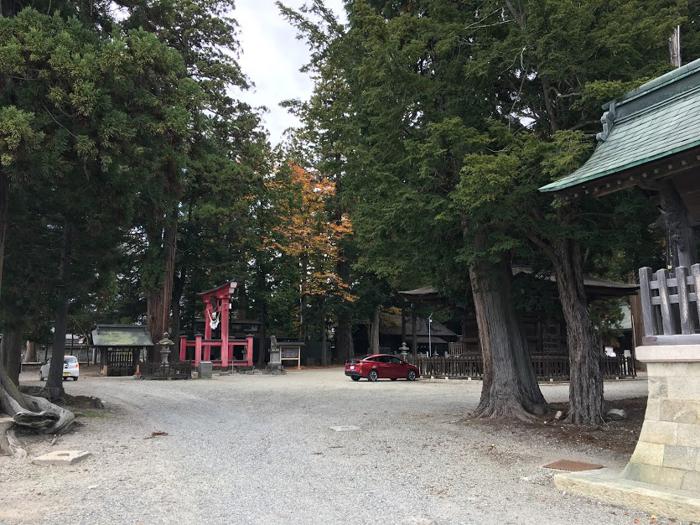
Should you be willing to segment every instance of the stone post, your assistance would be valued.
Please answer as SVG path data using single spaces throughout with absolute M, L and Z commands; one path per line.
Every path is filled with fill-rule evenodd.
M 649 394 L 645 418 L 637 446 L 623 474 L 626 479 L 664 486 L 671 489 L 679 489 L 700 493 L 700 345 L 639 346 L 636 351 L 638 360 L 646 363 L 649 383 Z

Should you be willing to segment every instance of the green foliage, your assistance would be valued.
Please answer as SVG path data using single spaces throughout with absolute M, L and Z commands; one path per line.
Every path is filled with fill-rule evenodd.
M 99 33 L 76 18 L 44 15 L 27 8 L 13 17 L 0 19 L 0 76 L 5 79 L 0 93 L 5 113 L 15 117 L 3 123 L 3 144 L 15 154 L 15 161 L 5 168 L 12 184 L 7 253 L 7 285 L 2 292 L 5 321 L 18 320 L 33 328 L 50 324 L 51 316 L 48 312 L 59 297 L 67 296 L 75 315 L 85 311 L 98 312 L 115 276 L 121 243 L 133 222 L 137 196 L 149 191 L 147 174 L 153 167 L 153 160 L 164 152 L 172 154 L 179 138 L 188 136 L 188 106 L 196 105 L 197 89 L 186 77 L 184 65 L 178 54 L 144 31 Z M 69 253 L 64 282 L 57 282 L 62 251 Z M 20 156 L 21 148 L 31 151 Z

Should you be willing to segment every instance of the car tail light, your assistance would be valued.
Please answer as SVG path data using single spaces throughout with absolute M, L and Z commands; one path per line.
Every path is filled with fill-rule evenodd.
M 77 369 L 81 368 L 80 367 L 79 363 L 77 362 L 76 361 L 75 368 Z

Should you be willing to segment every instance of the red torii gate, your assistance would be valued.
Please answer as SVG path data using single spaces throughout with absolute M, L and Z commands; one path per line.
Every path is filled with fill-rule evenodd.
M 246 367 L 253 367 L 253 336 L 249 335 L 244 339 L 229 339 L 229 310 L 232 297 L 237 287 L 237 283 L 232 281 L 210 290 L 198 294 L 202 299 L 204 306 L 205 331 L 204 336 L 196 335 L 194 341 L 188 340 L 186 336 L 181 336 L 180 341 L 179 356 L 181 361 L 185 360 L 188 348 L 194 348 L 194 366 L 198 366 L 202 360 L 211 362 L 211 353 L 212 347 L 220 347 L 220 359 L 212 362 L 214 366 L 225 368 L 229 366 Z M 234 350 L 236 346 L 245 348 L 245 359 L 235 359 Z M 212 339 L 212 331 L 220 324 L 220 339 L 216 340 Z

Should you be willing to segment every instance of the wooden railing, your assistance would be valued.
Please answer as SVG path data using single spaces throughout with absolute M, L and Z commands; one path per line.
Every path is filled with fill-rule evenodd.
M 470 355 L 439 357 L 418 356 L 415 363 L 418 367 L 422 377 L 429 377 L 459 379 L 481 379 L 483 375 L 483 369 L 482 356 L 478 354 Z M 565 381 L 569 379 L 570 372 L 568 356 L 533 355 L 531 361 L 538 380 L 550 381 L 548 380 Z M 610 357 L 601 357 L 600 367 L 604 378 L 612 379 L 632 378 L 637 376 L 633 358 L 624 356 Z M 410 355 L 408 361 L 412 361 Z
M 694 264 L 689 270 L 685 267 L 678 267 L 671 273 L 664 268 L 654 273 L 647 267 L 639 269 L 640 285 L 640 295 L 645 336 L 642 343 L 649 345 L 700 344 L 700 301 L 697 296 L 700 289 L 700 264 Z
M 192 370 L 192 361 L 174 361 L 176 362 L 171 362 L 164 366 L 160 363 L 147 362 L 143 362 L 139 365 L 142 378 L 153 379 L 159 379 L 163 380 L 168 379 L 190 379 Z

